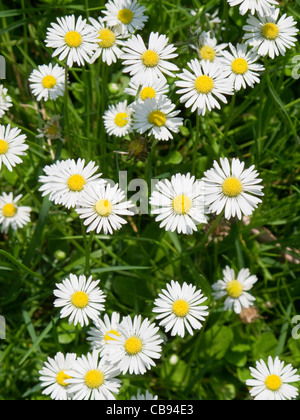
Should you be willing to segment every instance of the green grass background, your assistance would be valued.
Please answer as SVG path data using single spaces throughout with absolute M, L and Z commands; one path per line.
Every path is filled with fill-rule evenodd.
M 108 105 L 125 99 L 124 90 L 129 80 L 122 72 L 121 61 L 108 69 L 99 59 L 95 65 L 71 69 L 69 95 L 54 102 L 37 103 L 30 92 L 28 78 L 33 69 L 42 64 L 56 61 L 44 44 L 47 27 L 59 16 L 70 14 L 97 17 L 104 7 L 105 1 L 44 0 L 37 2 L 26 0 L 1 0 L 0 5 L 0 51 L 7 61 L 7 79 L 2 82 L 8 89 L 14 105 L 0 123 L 19 126 L 26 135 L 30 147 L 23 163 L 10 173 L 3 167 L 0 174 L 0 192 L 23 193 L 22 203 L 32 206 L 32 223 L 8 236 L 0 235 L 0 314 L 6 318 L 6 340 L 0 340 L 0 399 L 42 399 L 38 373 L 47 357 L 53 357 L 57 351 L 86 354 L 90 349 L 86 340 L 87 328 L 69 326 L 67 322 L 59 319 L 59 313 L 53 306 L 54 285 L 72 273 L 89 274 L 101 279 L 101 285 L 107 297 L 106 307 L 108 315 L 115 310 L 124 315 L 140 314 L 154 320 L 153 302 L 159 292 L 171 279 L 193 283 L 208 296 L 210 314 L 202 331 L 183 339 L 166 337 L 161 360 L 144 376 L 124 376 L 119 398 L 128 399 L 139 390 L 143 392 L 147 389 L 161 399 L 229 399 L 244 400 L 250 398 L 245 382 L 257 359 L 275 355 L 299 369 L 300 361 L 300 341 L 292 338 L 292 318 L 300 312 L 300 265 L 289 261 L 283 254 L 298 257 L 292 249 L 300 249 L 299 228 L 300 192 L 299 81 L 292 77 L 294 56 L 300 55 L 299 44 L 283 57 L 265 61 L 267 68 L 259 85 L 241 92 L 220 111 L 211 113 L 200 119 L 199 136 L 197 135 L 195 115 L 181 105 L 175 92 L 174 79 L 170 79 L 170 97 L 184 116 L 184 128 L 169 143 L 159 142 L 152 150 L 146 163 L 134 162 L 114 153 L 128 143 L 105 135 L 100 117 Z M 75 213 L 53 205 L 39 193 L 38 177 L 46 164 L 51 163 L 51 153 L 62 159 L 70 157 L 97 161 L 105 177 L 118 181 L 118 171 L 127 171 L 128 179 L 170 178 L 172 174 L 192 171 L 199 178 L 220 157 L 239 157 L 248 166 L 255 164 L 263 180 L 265 194 L 262 205 L 254 213 L 248 226 L 232 221 L 229 234 L 223 241 L 209 240 L 202 227 L 191 237 L 163 231 L 150 215 L 139 215 L 113 236 L 94 235 L 90 244 Z M 151 30 L 164 33 L 178 46 L 179 56 L 174 62 L 182 69 L 196 54 L 188 46 L 192 35 L 190 30 L 197 20 L 188 13 L 190 8 L 201 9 L 201 14 L 219 9 L 219 15 L 226 23 L 221 35 L 224 42 L 238 43 L 243 35 L 242 27 L 246 18 L 239 15 L 238 8 L 229 8 L 226 1 L 151 0 L 140 2 L 147 6 L 148 22 L 141 34 L 146 41 Z M 236 314 L 223 312 L 222 302 L 213 302 L 210 285 L 222 277 L 222 269 L 228 264 L 236 270 L 246 267 L 260 279 L 252 289 L 260 317 L 255 323 L 245 325 Z M 65 143 L 53 140 L 51 150 L 44 139 L 36 139 L 37 130 L 42 128 L 44 116 L 62 114 Z M 282 10 L 299 21 L 299 0 L 281 2 Z M 268 229 L 277 239 L 263 243 L 253 229 Z M 115 93 L 110 86 L 114 82 L 119 87 Z

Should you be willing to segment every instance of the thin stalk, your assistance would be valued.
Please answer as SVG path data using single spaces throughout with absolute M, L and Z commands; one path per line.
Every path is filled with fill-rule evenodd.
M 200 135 L 200 117 L 197 112 L 196 115 L 196 132 L 194 142 L 193 158 L 192 167 L 192 174 L 195 174 L 196 169 L 197 153 L 198 143 Z
M 84 225 L 82 221 L 81 220 L 82 234 L 84 242 L 85 254 L 85 271 L 88 276 L 91 275 L 91 271 L 90 258 L 92 246 L 93 237 L 93 233 L 91 233 L 88 235 L 87 235 L 85 226 Z
M 33 201 L 38 207 L 39 208 L 41 207 L 41 203 L 39 201 L 35 196 L 26 182 L 24 178 L 21 174 L 17 166 L 14 169 L 24 188 L 28 194 L 32 199 Z
M 106 105 L 107 76 L 106 67 L 106 63 L 102 62 L 102 82 L 101 103 L 101 114 L 100 118 L 101 124 L 101 131 L 100 144 L 101 158 L 103 166 L 103 172 L 106 173 L 107 165 L 106 157 L 105 159 L 104 157 L 106 153 L 106 144 L 105 146 L 106 136 L 105 129 L 103 121 L 103 116 L 105 111 Z
M 200 247 L 205 246 L 206 242 L 207 242 L 208 238 L 210 235 L 215 229 L 220 222 L 223 216 L 224 211 L 222 211 L 217 217 L 206 234 L 205 235 L 201 242 Z
M 69 152 L 71 155 L 71 147 L 69 133 L 69 128 L 68 109 L 68 67 L 66 63 L 65 68 L 65 83 L 64 102 L 64 111 L 63 124 L 64 136 L 66 140 L 68 145 Z

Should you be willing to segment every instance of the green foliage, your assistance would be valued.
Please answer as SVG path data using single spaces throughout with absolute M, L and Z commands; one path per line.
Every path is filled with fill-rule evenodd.
M 129 139 L 108 138 L 101 128 L 102 107 L 125 99 L 124 90 L 130 80 L 123 74 L 120 61 L 107 69 L 101 62 L 70 70 L 69 97 L 38 104 L 30 92 L 28 78 L 34 67 L 51 62 L 51 52 L 44 43 L 47 28 L 59 15 L 72 14 L 97 17 L 104 7 L 105 1 L 39 0 L 1 0 L 0 5 L 0 49 L 7 62 L 7 79 L 5 83 L 13 100 L 13 106 L 0 123 L 19 126 L 27 136 L 28 153 L 18 171 L 9 172 L 3 167 L 0 174 L 1 192 L 23 193 L 22 204 L 32 206 L 32 222 L 21 230 L 0 236 L 0 313 L 6 319 L 6 340 L 0 340 L 0 399 L 43 399 L 39 383 L 39 372 L 48 356 L 53 357 L 57 351 L 85 354 L 90 350 L 86 337 L 88 328 L 75 327 L 59 319 L 59 314 L 53 305 L 53 290 L 56 283 L 67 277 L 69 273 L 86 274 L 89 267 L 93 277 L 101 279 L 101 286 L 107 297 L 106 306 L 108 314 L 116 311 L 124 315 L 140 314 L 154 321 L 153 302 L 159 292 L 172 279 L 195 284 L 207 296 L 210 314 L 202 330 L 183 339 L 166 335 L 161 361 L 143 377 L 125 375 L 119 398 L 129 398 L 139 390 L 148 390 L 160 399 L 184 399 L 243 400 L 251 398 L 244 381 L 250 377 L 249 366 L 254 366 L 256 360 L 276 355 L 296 368 L 300 367 L 300 341 L 292 338 L 292 318 L 300 312 L 299 254 L 300 246 L 299 221 L 300 217 L 299 82 L 290 76 L 297 48 L 287 51 L 286 56 L 267 61 L 268 68 L 256 88 L 243 90 L 236 95 L 235 101 L 201 119 L 200 134 L 195 152 L 196 117 L 181 105 L 172 79 L 170 96 L 184 117 L 184 126 L 172 141 L 156 143 L 146 162 L 135 162 L 116 152 L 125 149 Z M 218 157 L 239 157 L 247 166 L 256 165 L 264 184 L 263 202 L 247 224 L 231 221 L 222 239 L 215 229 L 208 237 L 202 225 L 195 235 L 185 236 L 162 231 L 151 215 L 136 215 L 114 236 L 94 235 L 90 253 L 77 215 L 54 205 L 40 196 L 38 180 L 44 166 L 52 162 L 54 156 L 58 158 L 83 158 L 97 161 L 104 177 L 118 181 L 119 171 L 127 171 L 128 180 L 139 178 L 149 181 L 191 171 L 200 178 Z M 192 26 L 208 12 L 212 13 L 219 7 L 219 16 L 227 22 L 221 35 L 224 42 L 240 42 L 246 17 L 240 17 L 237 8 L 229 8 L 227 2 L 188 0 L 152 0 L 140 2 L 146 5 L 149 20 L 141 35 L 156 31 L 166 34 L 178 46 L 179 56 L 176 63 L 181 69 L 196 54 L 187 46 L 193 41 Z M 211 285 L 220 278 L 226 264 L 237 270 L 247 266 L 259 279 L 253 289 L 259 316 L 251 323 L 246 323 L 236 314 L 223 311 L 222 302 L 215 302 L 211 296 Z M 68 125 L 63 131 L 64 143 L 59 140 L 49 142 L 36 137 L 46 118 L 57 114 L 67 115 Z M 281 8 L 299 19 L 299 0 L 295 2 L 283 1 Z M 195 17 L 190 14 L 190 8 L 199 10 Z M 268 240 L 261 232 L 267 232 Z

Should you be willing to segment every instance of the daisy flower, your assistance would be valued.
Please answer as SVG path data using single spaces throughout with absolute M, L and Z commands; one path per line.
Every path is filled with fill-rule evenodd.
M 182 286 L 176 281 L 171 280 L 171 283 L 166 285 L 167 289 L 163 289 L 158 298 L 155 300 L 153 312 L 158 314 L 155 319 L 161 320 L 159 324 L 164 327 L 166 332 L 171 331 L 172 336 L 178 335 L 184 337 L 186 328 L 189 334 L 193 335 L 193 330 L 200 330 L 203 324 L 199 321 L 204 321 L 209 312 L 205 311 L 209 308 L 201 304 L 208 299 L 201 294 L 201 290 L 196 290 L 196 286 L 184 282 Z
M 106 297 L 97 285 L 99 284 L 100 280 L 93 280 L 92 275 L 88 279 L 83 275 L 77 276 L 71 273 L 68 278 L 64 279 L 61 283 L 56 284 L 57 289 L 52 292 L 57 298 L 54 302 L 54 307 L 62 308 L 60 314 L 61 318 L 69 317 L 69 324 L 73 323 L 75 326 L 79 323 L 82 327 L 89 324 L 89 319 L 96 321 L 100 312 L 104 310 L 104 304 Z
M 207 32 L 203 31 L 200 35 L 196 46 L 192 45 L 190 46 L 194 49 L 196 49 L 200 60 L 203 60 L 212 62 L 216 61 L 222 57 L 222 52 L 227 46 L 226 42 L 218 45 L 216 37 L 212 37 L 210 32 Z
M 177 174 L 172 176 L 171 181 L 166 179 L 159 181 L 156 185 L 156 191 L 153 192 L 150 198 L 150 204 L 154 207 L 151 212 L 157 216 L 155 220 L 160 223 L 160 228 L 164 227 L 166 231 L 173 231 L 177 230 L 178 233 L 191 234 L 197 230 L 197 225 L 203 223 L 207 223 L 207 219 L 204 213 L 205 211 L 204 206 L 203 183 L 197 180 L 188 173 L 187 175 Z
M 153 396 L 147 389 L 145 394 L 138 392 L 136 396 L 133 396 L 132 395 L 131 400 L 158 400 L 158 396 Z
M 124 45 L 122 58 L 125 67 L 123 71 L 131 75 L 135 83 L 139 84 L 148 83 L 152 83 L 159 78 L 165 79 L 164 73 L 172 77 L 175 77 L 174 72 L 179 70 L 177 66 L 168 61 L 177 57 L 176 49 L 173 44 L 168 45 L 169 39 L 166 35 L 161 35 L 158 33 L 151 32 L 149 39 L 148 48 L 146 46 L 141 36 L 139 35 L 133 35 Z
M 256 368 L 250 367 L 251 374 L 254 379 L 248 379 L 245 384 L 251 387 L 250 394 L 256 400 L 294 400 L 298 395 L 298 389 L 294 386 L 290 385 L 291 383 L 300 381 L 300 377 L 297 373 L 297 370 L 290 364 L 286 365 L 276 356 L 274 360 L 271 356 L 269 356 L 267 365 L 264 360 L 256 361 Z
M 105 16 L 104 20 L 108 23 L 109 26 L 120 26 L 123 33 L 132 33 L 137 30 L 141 30 L 145 27 L 145 23 L 148 19 L 148 16 L 143 15 L 147 8 L 139 4 L 137 0 L 111 0 L 105 5 L 106 9 L 102 11 Z
M 67 391 L 69 384 L 68 380 L 71 377 L 65 373 L 67 371 L 71 369 L 76 360 L 77 355 L 73 353 L 69 353 L 65 355 L 58 351 L 54 358 L 48 358 L 43 367 L 39 372 L 41 385 L 44 389 L 42 394 L 49 395 L 52 400 L 69 400 L 70 398 Z
M 180 96 L 180 102 L 185 104 L 186 108 L 191 108 L 192 113 L 197 110 L 198 114 L 205 115 L 206 111 L 210 111 L 214 108 L 220 109 L 221 107 L 218 100 L 224 103 L 227 103 L 227 98 L 223 95 L 233 95 L 233 84 L 231 80 L 224 76 L 224 70 L 223 66 L 215 62 L 193 59 L 188 64 L 189 70 L 183 68 L 183 73 L 178 75 L 179 80 L 175 81 L 175 85 L 180 88 L 177 92 Z
M 151 99 L 149 98 L 142 102 L 136 103 L 134 107 L 133 124 L 133 129 L 137 131 L 140 135 L 146 132 L 149 132 L 149 136 L 152 135 L 158 140 L 167 141 L 173 138 L 172 133 L 178 133 L 180 128 L 183 124 L 183 118 L 179 117 L 178 118 L 179 110 L 174 110 L 176 106 L 172 103 L 170 99 L 165 96 L 161 96 L 157 99 L 155 98 Z
M 243 308 L 249 308 L 256 299 L 250 294 L 248 292 L 258 280 L 257 276 L 253 275 L 250 275 L 250 272 L 248 268 L 241 269 L 236 277 L 233 269 L 228 266 L 223 270 L 223 279 L 218 281 L 212 285 L 213 293 L 213 297 L 217 300 L 222 298 L 226 296 L 224 304 L 224 311 L 233 309 L 235 313 L 240 314 Z
M 25 152 L 29 146 L 25 142 L 26 138 L 26 134 L 20 134 L 21 130 L 17 128 L 11 128 L 10 123 L 5 127 L 4 125 L 0 125 L 0 171 L 3 163 L 11 173 L 13 168 L 18 164 L 22 163 L 20 156 L 26 156 Z
M 62 67 L 57 64 L 53 67 L 51 63 L 48 65 L 42 65 L 38 66 L 38 69 L 34 69 L 29 78 L 30 86 L 33 94 L 37 97 L 37 101 L 44 99 L 46 102 L 48 99 L 55 100 L 60 96 L 64 96 L 65 86 L 65 71 Z
M 123 374 L 129 373 L 130 374 L 143 374 L 152 367 L 156 365 L 153 359 L 160 359 L 162 349 L 160 345 L 163 341 L 158 333 L 159 329 L 152 323 L 147 318 L 142 321 L 141 315 L 135 316 L 133 320 L 130 316 L 124 317 L 121 326 L 120 324 L 121 333 L 121 337 L 111 334 L 111 335 L 115 340 L 109 341 L 109 345 L 113 347 L 108 356 L 108 360 L 119 368 Z
M 257 178 L 259 175 L 253 164 L 250 168 L 244 170 L 244 163 L 234 158 L 230 164 L 229 160 L 221 158 L 220 161 L 221 166 L 215 160 L 212 168 L 205 172 L 203 180 L 204 182 L 205 202 L 209 207 L 209 212 L 219 215 L 225 207 L 225 218 L 229 220 L 229 218 L 237 216 L 241 221 L 242 215 L 250 216 L 258 205 L 262 200 L 256 196 L 263 196 L 262 190 L 263 186 L 259 185 L 263 179 Z
M 98 319 L 94 321 L 94 326 L 88 331 L 88 335 L 87 339 L 91 344 L 92 349 L 95 349 L 99 351 L 101 357 L 105 355 L 111 348 L 107 343 L 111 340 L 115 340 L 109 335 L 112 334 L 120 336 L 120 327 L 119 329 L 120 321 L 120 314 L 116 312 L 112 312 L 111 319 L 106 313 L 102 319 Z
M 71 377 L 68 382 L 69 382 L 68 392 L 72 394 L 72 400 L 114 400 L 116 399 L 114 394 L 118 394 L 122 382 L 117 377 L 121 371 L 115 367 L 108 363 L 106 359 L 99 359 L 99 353 L 95 350 L 87 355 L 83 355 L 76 360 L 71 369 L 67 372 Z
M 222 62 L 224 67 L 224 74 L 227 74 L 233 82 L 235 91 L 238 91 L 242 88 L 246 89 L 247 85 L 253 88 L 255 83 L 260 83 L 259 72 L 263 72 L 264 68 L 261 64 L 256 63 L 260 57 L 256 52 L 256 51 L 252 49 L 249 52 L 247 45 L 238 44 L 235 48 L 230 42 L 229 46 L 231 53 L 227 51 L 223 51 L 223 58 Z
M 106 63 L 109 67 L 112 63 L 116 63 L 122 54 L 120 47 L 124 43 L 120 40 L 125 38 L 124 37 L 117 27 L 108 27 L 105 22 L 100 16 L 97 21 L 96 19 L 90 17 L 89 20 L 93 28 L 98 34 L 98 39 L 97 48 L 89 62 L 93 63 L 101 56 L 102 61 Z
M 169 86 L 164 79 L 156 79 L 153 83 L 149 83 L 145 82 L 141 85 L 131 81 L 128 88 L 125 88 L 124 93 L 134 97 L 137 101 L 142 102 L 148 99 L 152 99 L 156 98 L 157 99 L 161 96 L 168 94 L 169 90 Z
M 118 103 L 115 105 L 110 105 L 108 109 L 105 113 L 103 117 L 104 123 L 105 128 L 108 135 L 114 135 L 118 137 L 124 137 L 128 134 L 132 132 L 132 107 L 127 104 L 127 100 Z
M 90 59 L 97 47 L 99 40 L 95 31 L 91 31 L 91 26 L 87 24 L 86 19 L 82 19 L 82 15 L 75 21 L 75 15 L 71 15 L 56 19 L 58 23 L 52 23 L 50 28 L 48 28 L 45 42 L 47 47 L 55 49 L 52 57 L 60 56 L 57 58 L 61 61 L 67 59 L 67 66 L 72 67 L 74 63 L 83 66 L 86 62 L 90 63 Z
M 120 216 L 131 216 L 135 214 L 129 210 L 135 205 L 130 201 L 123 201 L 125 197 L 125 193 L 118 187 L 118 184 L 112 187 L 109 183 L 105 186 L 97 184 L 94 186 L 90 186 L 84 190 L 83 194 L 79 202 L 76 211 L 81 219 L 85 219 L 83 224 L 88 227 L 86 232 L 95 231 L 98 235 L 102 229 L 105 235 L 109 233 L 113 235 L 113 231 L 121 228 L 121 227 L 128 222 Z
M 13 230 L 18 230 L 16 229 L 21 228 L 30 222 L 30 215 L 31 209 L 30 207 L 20 206 L 16 203 L 22 198 L 22 195 L 18 195 L 18 196 L 14 198 L 12 193 L 7 194 L 4 192 L 0 197 L 0 216 L 1 232 L 8 233 L 10 225 Z
M 274 10 L 274 6 L 278 6 L 278 2 L 275 0 L 227 0 L 230 6 L 234 7 L 235 6 L 240 5 L 239 10 L 240 15 L 245 15 L 249 10 L 253 16 L 257 11 L 260 15 L 267 15 Z
M 243 28 L 246 32 L 243 38 L 245 41 L 256 49 L 259 55 L 264 56 L 268 55 L 272 59 L 276 56 L 285 55 L 286 50 L 294 46 L 297 40 L 296 36 L 299 30 L 295 27 L 296 22 L 292 17 L 285 14 L 278 19 L 280 10 L 278 7 L 273 12 L 266 16 L 258 14 L 258 17 L 250 16 L 248 18 L 246 24 Z
M 64 161 L 58 161 L 51 165 L 44 167 L 45 175 L 41 175 L 39 178 L 39 182 L 43 184 L 39 189 L 42 193 L 42 197 L 49 194 L 49 200 L 54 202 L 57 205 L 62 205 L 69 209 L 75 207 L 82 194 L 86 187 L 95 183 L 105 184 L 106 180 L 99 179 L 102 174 L 94 174 L 98 170 L 98 166 L 95 166 L 95 162 L 91 161 L 85 166 L 85 160 L 80 158 L 76 161 L 70 158 Z
M 11 106 L 12 108 L 12 101 L 11 97 L 7 94 L 8 90 L 2 85 L 0 85 L 0 118 L 2 118 L 6 111 L 8 111 Z

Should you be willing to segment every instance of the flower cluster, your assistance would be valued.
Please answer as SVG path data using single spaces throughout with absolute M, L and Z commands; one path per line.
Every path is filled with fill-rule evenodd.
M 123 73 L 131 79 L 123 92 L 130 98 L 109 105 L 101 117 L 108 138 L 126 138 L 132 141 L 142 138 L 153 146 L 159 141 L 170 142 L 184 125 L 184 117 L 179 115 L 185 106 L 198 120 L 217 110 L 238 92 L 258 84 L 268 59 L 273 59 L 295 45 L 297 30 L 294 18 L 281 14 L 276 0 L 227 0 L 231 7 L 239 6 L 241 16 L 249 12 L 241 43 L 234 44 L 220 41 L 214 32 L 197 29 L 197 40 L 188 46 L 197 54 L 181 69 L 175 64 L 178 54 L 177 45 L 170 43 L 167 35 L 151 32 L 146 40 L 139 34 L 148 20 L 147 9 L 135 0 L 109 0 L 100 16 L 85 19 L 71 15 L 58 18 L 47 30 L 45 45 L 52 53 L 52 58 L 61 62 L 40 65 L 33 70 L 28 80 L 32 94 L 36 101 L 56 101 L 65 95 L 69 82 L 69 70 L 75 66 L 93 65 L 99 59 L 102 66 L 110 66 L 120 61 Z M 75 326 L 90 327 L 87 339 L 91 351 L 84 355 L 57 353 L 53 358 L 49 357 L 40 371 L 40 380 L 44 394 L 55 400 L 115 399 L 122 387 L 122 375 L 145 375 L 161 359 L 166 342 L 176 336 L 180 339 L 200 331 L 219 300 L 225 298 L 223 309 L 239 314 L 252 306 L 256 298 L 249 292 L 260 279 L 247 268 L 235 270 L 227 265 L 223 271 L 223 277 L 212 284 L 212 296 L 214 303 L 206 305 L 209 300 L 196 285 L 186 282 L 182 284 L 172 278 L 157 295 L 152 306 L 152 319 L 143 318 L 141 314 L 125 316 L 106 307 L 106 296 L 99 286 L 100 280 L 94 280 L 92 275 L 69 273 L 54 289 L 54 307 L 60 309 L 60 318 Z M 223 216 L 228 220 L 251 216 L 262 202 L 263 181 L 254 165 L 248 165 L 239 159 L 224 156 L 212 162 L 212 166 L 198 180 L 192 172 L 176 173 L 165 178 L 161 176 L 152 191 L 148 203 L 151 208 L 151 214 L 162 229 L 184 235 L 196 234 L 208 222 L 211 215 Z M 121 229 L 135 213 L 135 203 L 128 199 L 118 184 L 113 184 L 103 177 L 96 160 L 55 158 L 39 176 L 39 191 L 42 197 L 47 196 L 53 204 L 74 212 L 86 230 L 85 234 L 92 233 L 110 235 Z M 296 370 L 277 359 L 269 357 L 267 365 L 262 359 L 250 370 L 254 379 L 247 380 L 251 396 L 260 399 L 294 399 L 298 395 L 297 389 L 289 384 L 300 380 Z M 0 171 L 3 164 L 10 172 L 19 164 L 29 147 L 21 130 L 8 124 L 0 126 Z M 0 219 L 1 231 L 7 234 L 10 228 L 17 230 L 30 222 L 31 208 L 18 205 L 23 195 L 3 194 L 0 198 Z M 0 119 L 13 104 L 6 89 L 0 85 Z M 51 122 L 39 134 L 50 139 L 61 138 L 58 120 L 54 118 L 55 134 L 51 129 Z M 144 394 L 139 393 L 130 399 L 158 399 L 146 390 Z

